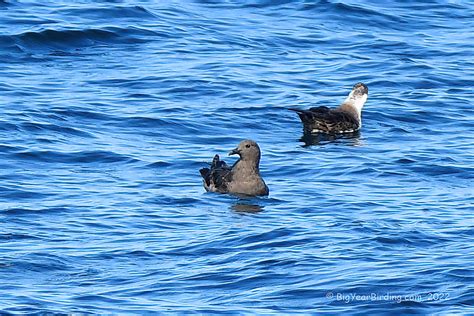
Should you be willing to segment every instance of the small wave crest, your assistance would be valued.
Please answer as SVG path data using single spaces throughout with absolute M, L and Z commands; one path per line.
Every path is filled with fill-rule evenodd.
M 59 10 L 62 15 L 70 16 L 73 17 L 80 16 L 82 19 L 87 18 L 95 20 L 99 19 L 103 19 L 110 20 L 111 18 L 116 19 L 139 19 L 140 21 L 153 19 L 156 17 L 153 13 L 142 6 L 112 6 L 106 7 L 84 8 L 73 8 L 63 9 Z
M 0 36 L 0 46 L 2 50 L 9 49 L 10 52 L 16 52 L 21 51 L 26 52 L 42 50 L 65 51 L 100 45 L 131 44 L 143 43 L 158 35 L 157 33 L 151 30 L 135 27 L 129 27 L 125 28 L 119 27 L 105 27 L 103 28 L 75 29 L 64 29 L 60 30 L 54 29 L 48 29 L 37 31 L 28 31 L 23 33 L 12 35 L 4 35 Z
M 108 151 L 103 151 L 99 150 L 93 151 L 84 151 L 68 153 L 53 151 L 44 151 L 30 150 L 13 154 L 17 159 L 26 160 L 31 160 L 40 162 L 57 163 L 106 163 L 129 162 L 137 161 L 130 157 Z

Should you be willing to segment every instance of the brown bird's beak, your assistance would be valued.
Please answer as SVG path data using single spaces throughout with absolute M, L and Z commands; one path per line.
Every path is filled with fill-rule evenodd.
M 232 150 L 228 153 L 229 156 L 232 155 L 240 154 L 240 150 L 237 148 L 236 148 Z

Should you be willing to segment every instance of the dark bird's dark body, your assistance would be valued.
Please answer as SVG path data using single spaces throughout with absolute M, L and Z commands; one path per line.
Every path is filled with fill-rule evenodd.
M 354 132 L 360 129 L 360 124 L 355 113 L 342 111 L 339 109 L 331 109 L 322 105 L 321 107 L 314 107 L 307 110 L 290 109 L 297 112 L 303 124 L 304 133 L 349 133 Z
M 303 124 L 303 129 L 305 133 L 321 133 L 330 134 L 353 133 L 359 130 L 362 124 L 361 119 L 361 110 L 367 99 L 368 93 L 368 89 L 366 85 L 362 83 L 358 83 L 353 88 L 349 95 L 339 107 L 332 109 L 325 106 L 313 107 L 307 110 L 291 109 L 290 110 L 297 112 Z

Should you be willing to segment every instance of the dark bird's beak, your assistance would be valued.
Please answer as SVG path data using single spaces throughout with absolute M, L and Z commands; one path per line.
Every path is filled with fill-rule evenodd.
M 228 153 L 229 156 L 232 155 L 240 154 L 240 150 L 237 148 L 236 148 L 232 150 Z

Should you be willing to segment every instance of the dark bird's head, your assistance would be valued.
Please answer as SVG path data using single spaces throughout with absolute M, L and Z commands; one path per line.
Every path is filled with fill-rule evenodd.
M 357 114 L 360 119 L 362 109 L 368 97 L 368 88 L 365 84 L 361 83 L 358 83 L 354 85 L 352 90 L 347 97 L 341 106 L 348 106 L 356 112 Z
M 358 83 L 353 86 L 352 93 L 354 97 L 359 96 L 369 95 L 368 94 L 368 87 L 363 83 Z
M 236 148 L 229 152 L 229 155 L 234 155 L 236 154 L 240 156 L 241 160 L 248 161 L 254 161 L 258 163 L 260 159 L 260 149 L 258 145 L 255 141 L 251 140 L 242 140 Z

